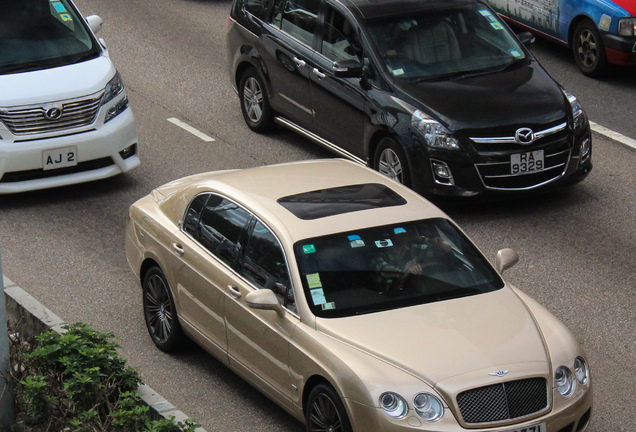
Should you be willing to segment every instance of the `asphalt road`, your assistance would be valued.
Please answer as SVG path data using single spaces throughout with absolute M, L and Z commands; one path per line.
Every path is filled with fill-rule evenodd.
M 179 355 L 166 355 L 155 349 L 146 333 L 141 312 L 140 293 L 124 258 L 124 220 L 129 205 L 161 183 L 193 173 L 224 168 L 239 168 L 301 159 L 331 157 L 329 153 L 285 130 L 269 136 L 256 136 L 245 127 L 226 72 L 225 37 L 229 0 L 169 1 L 77 0 L 83 14 L 99 13 L 105 21 L 102 33 L 123 76 L 138 123 L 142 166 L 126 176 L 79 186 L 0 197 L 0 239 L 4 274 L 68 322 L 89 322 L 102 331 L 113 331 L 120 339 L 122 355 L 139 371 L 145 382 L 209 431 L 302 431 L 302 426 L 206 353 L 194 347 Z M 506 273 L 507 280 L 532 295 L 567 324 L 585 348 L 590 359 L 595 389 L 595 407 L 590 432 L 632 432 L 636 427 L 636 321 L 634 313 L 636 309 L 636 151 L 596 134 L 594 138 L 594 170 L 582 184 L 536 198 L 479 205 L 447 205 L 443 207 L 493 261 L 497 249 L 513 246 L 521 256 L 520 263 Z M 580 76 L 566 51 L 538 42 L 533 50 L 552 74 L 581 99 L 592 120 L 634 138 L 633 107 L 636 94 L 634 81 L 626 71 L 614 71 L 612 77 L 596 82 Z M 207 143 L 165 120 L 174 116 L 216 139 Z

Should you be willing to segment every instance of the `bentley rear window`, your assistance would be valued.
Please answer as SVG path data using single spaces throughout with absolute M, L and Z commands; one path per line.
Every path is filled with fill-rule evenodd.
M 359 184 L 313 191 L 281 198 L 276 201 L 300 219 L 309 220 L 346 213 L 375 208 L 398 206 L 406 204 L 406 200 L 397 193 L 388 187 L 380 184 Z

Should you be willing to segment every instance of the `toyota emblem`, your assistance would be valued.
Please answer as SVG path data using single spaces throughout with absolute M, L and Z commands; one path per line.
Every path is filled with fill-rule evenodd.
M 516 142 L 522 145 L 528 145 L 534 142 L 535 140 L 535 136 L 533 131 L 529 128 L 521 128 L 517 130 L 515 134 L 515 138 Z
M 56 120 L 62 117 L 62 109 L 58 107 L 53 107 L 48 109 L 45 113 L 45 115 L 46 119 L 51 120 Z

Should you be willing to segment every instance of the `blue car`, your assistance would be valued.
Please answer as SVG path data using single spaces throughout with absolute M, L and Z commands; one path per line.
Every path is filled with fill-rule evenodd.
M 605 73 L 609 64 L 628 66 L 636 66 L 636 2 L 631 0 L 486 0 L 505 20 L 514 25 L 526 28 L 540 35 L 563 44 L 572 50 L 577 66 L 585 75 L 597 77 Z

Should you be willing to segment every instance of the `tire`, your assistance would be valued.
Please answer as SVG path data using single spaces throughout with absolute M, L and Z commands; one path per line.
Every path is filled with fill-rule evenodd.
M 262 133 L 270 131 L 274 125 L 274 118 L 273 111 L 269 103 L 266 88 L 256 69 L 250 67 L 244 71 L 241 77 L 239 87 L 239 94 L 241 105 L 242 114 L 247 125 L 251 130 L 258 133 Z
M 572 46 L 575 62 L 583 74 L 592 77 L 598 77 L 603 75 L 607 69 L 607 59 L 604 45 L 599 33 L 594 23 L 588 20 L 583 20 L 576 26 L 573 37 Z
M 389 136 L 381 139 L 376 149 L 374 157 L 374 169 L 386 176 L 398 182 L 410 187 L 411 185 L 408 165 L 406 157 L 399 143 Z
M 332 432 L 352 432 L 352 428 L 344 406 L 340 398 L 334 389 L 330 386 L 326 384 L 320 384 L 312 389 L 308 399 L 305 415 L 307 432 L 331 431 Z
M 156 346 L 162 351 L 169 352 L 177 350 L 182 344 L 184 337 L 183 332 L 179 323 L 174 301 L 167 281 L 164 274 L 160 268 L 156 267 L 152 267 L 147 273 L 143 282 L 143 307 L 146 326 L 151 338 Z

